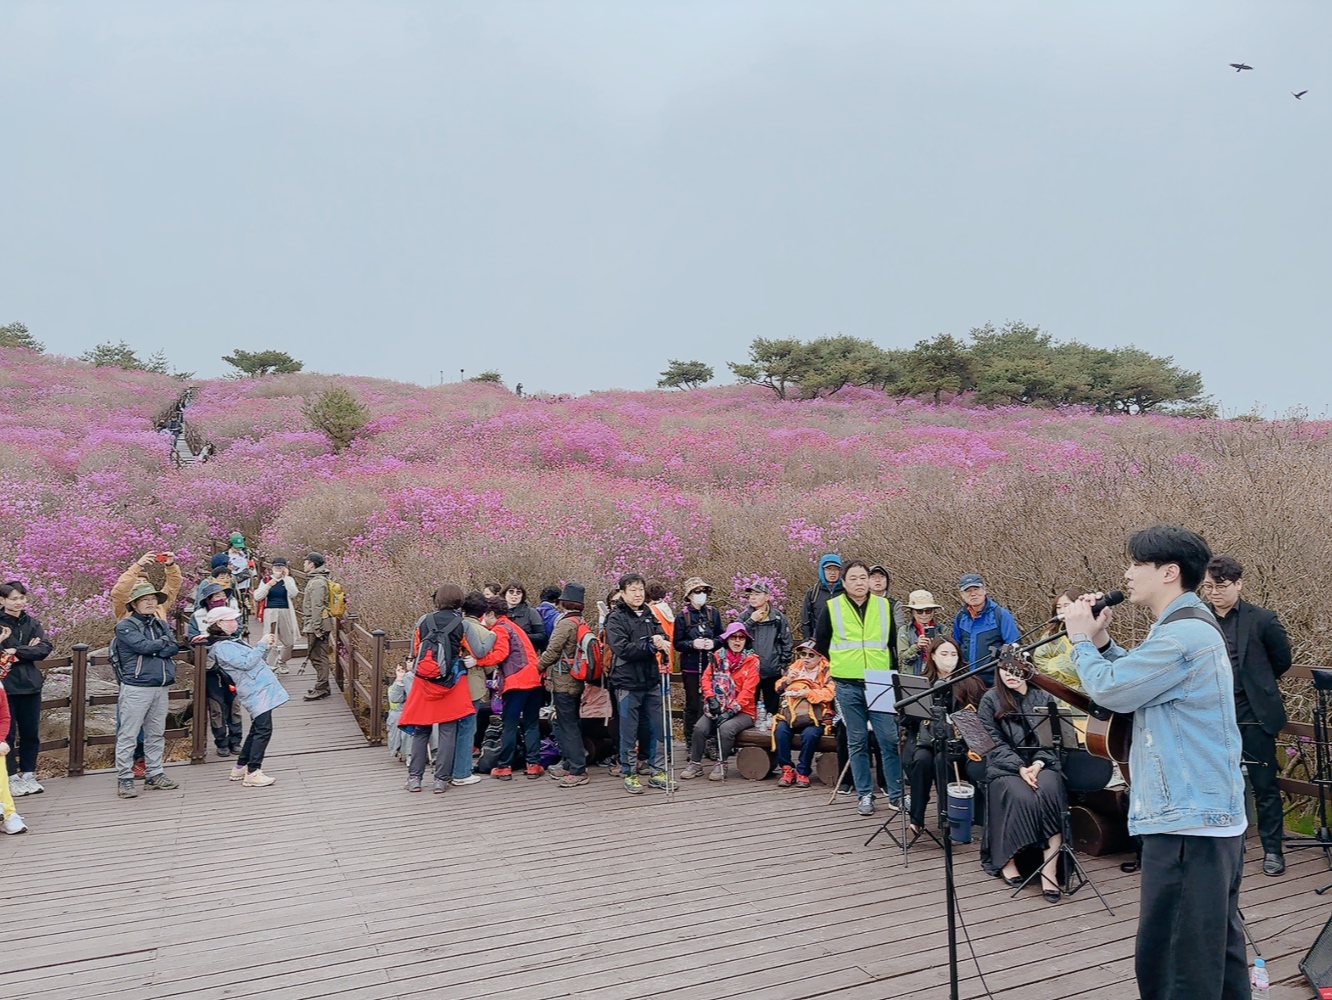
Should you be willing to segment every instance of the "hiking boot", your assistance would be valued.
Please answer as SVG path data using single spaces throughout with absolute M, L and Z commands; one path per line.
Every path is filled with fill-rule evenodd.
M 4 819 L 3 823 L 0 827 L 6 835 L 16 835 L 21 834 L 27 831 L 27 827 L 22 818 L 19 814 L 13 813 Z
M 442 794 L 446 792 L 449 786 L 449 782 L 446 779 L 436 778 L 433 783 L 433 794 Z
M 451 785 L 456 786 L 465 786 L 478 783 L 482 780 L 480 775 L 472 774 L 468 776 L 460 779 L 456 778 L 451 780 Z
M 162 790 L 176 789 L 180 787 L 178 783 L 168 777 L 163 773 L 146 778 L 144 785 L 145 789 Z
M 315 701 L 330 697 L 331 691 L 318 692 L 312 689 L 303 696 L 303 700 L 308 701 Z
M 134 779 L 144 779 L 146 771 L 146 762 L 142 759 L 136 759 L 133 764 L 132 771 L 132 775 Z
M 726 776 L 726 765 L 722 762 L 717 762 L 708 775 L 708 780 L 713 781 L 723 781 Z
M 641 780 L 637 774 L 624 776 L 623 783 L 625 791 L 631 794 L 638 795 L 643 794 L 644 790 Z
M 552 779 L 557 781 L 563 778 L 570 773 L 566 767 L 562 764 L 555 764 L 546 770 L 546 775 Z
M 508 781 L 512 779 L 512 768 L 508 767 L 494 767 L 490 773 L 491 777 L 500 780 Z
M 578 774 L 568 773 L 559 780 L 557 787 L 564 788 L 570 788 L 589 783 L 590 778 L 586 773 Z
M 409 792 L 420 792 L 422 789 L 422 778 L 418 776 L 409 776 L 404 787 Z
M 791 766 L 783 765 L 781 768 L 781 776 L 778 782 L 778 787 L 790 787 L 795 783 L 796 777 L 795 769 Z
M 795 779 L 795 787 L 802 789 L 807 789 L 811 787 L 811 778 L 807 775 L 800 775 L 798 774 Z
M 117 796 L 123 798 L 132 798 L 137 797 L 137 790 L 135 785 L 133 779 L 119 779 L 117 783 Z
M 539 779 L 544 773 L 545 769 L 540 764 L 529 764 L 526 768 L 526 777 L 529 779 Z
M 874 798 L 872 794 L 866 794 L 859 797 L 857 806 L 858 812 L 861 816 L 869 816 L 874 814 Z
M 666 790 L 674 790 L 676 784 L 670 780 L 663 770 L 652 775 L 648 782 L 649 786 L 655 789 Z
M 237 765 L 231 769 L 228 778 L 229 781 L 238 781 L 244 779 L 248 771 L 247 767 L 243 765 Z
M 683 780 L 691 780 L 704 775 L 704 770 L 700 763 L 690 761 L 687 765 L 680 773 L 679 777 Z
M 248 772 L 242 782 L 242 787 L 265 787 L 270 786 L 276 782 L 276 778 L 270 776 L 266 776 L 261 769 Z
M 233 755 L 233 752 L 227 747 L 216 747 L 216 755 L 220 758 L 228 757 Z

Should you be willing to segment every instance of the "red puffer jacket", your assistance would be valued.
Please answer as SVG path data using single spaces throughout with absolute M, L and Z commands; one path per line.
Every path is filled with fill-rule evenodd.
M 498 619 L 494 627 L 497 637 L 496 648 L 500 645 L 498 638 L 501 632 L 508 636 L 508 652 L 497 667 L 497 673 L 502 679 L 500 693 L 535 689 L 542 686 L 542 677 L 538 665 L 538 657 L 532 644 L 524 630 L 505 616 Z
M 719 652 L 705 669 L 701 679 L 702 691 L 705 699 L 714 695 L 713 673 L 722 657 L 731 657 L 731 666 L 729 671 L 738 689 L 738 706 L 740 712 L 749 715 L 751 719 L 756 718 L 756 690 L 759 680 L 759 657 L 754 653 L 749 651 L 743 652 L 738 666 L 734 666 L 734 656 L 727 649 Z

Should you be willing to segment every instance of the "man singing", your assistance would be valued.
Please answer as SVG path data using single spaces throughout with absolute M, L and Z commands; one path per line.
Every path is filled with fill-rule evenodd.
M 1240 766 L 1241 741 L 1235 713 L 1234 678 L 1225 642 L 1213 616 L 1195 594 L 1212 553 L 1201 536 L 1181 528 L 1157 526 L 1132 534 L 1128 542 L 1129 565 L 1124 575 L 1128 599 L 1158 616 L 1145 640 L 1130 653 L 1112 642 L 1107 631 L 1112 611 L 1093 617 L 1090 606 L 1100 595 L 1085 595 L 1066 609 L 1063 619 L 1073 646 L 1073 659 L 1088 695 L 1104 709 L 1133 714 L 1129 829 L 1142 838 L 1142 883 L 1135 972 L 1142 1000 L 1247 1000 L 1251 996 L 1238 905 L 1246 824 Z

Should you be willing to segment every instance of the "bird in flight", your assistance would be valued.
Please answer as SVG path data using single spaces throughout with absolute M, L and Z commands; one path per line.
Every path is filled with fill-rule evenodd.
M 1298 100 L 1302 99 L 1303 96 L 1308 93 L 1308 89 L 1297 92 L 1292 92 L 1292 96 L 1293 96 Z
M 1231 68 L 1235 68 L 1237 73 L 1246 70 L 1253 70 L 1252 66 L 1239 62 L 1241 63 L 1230 63 Z

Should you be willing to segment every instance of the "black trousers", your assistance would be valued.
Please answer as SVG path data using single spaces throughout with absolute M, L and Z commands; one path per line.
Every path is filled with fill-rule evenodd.
M 776 684 L 779 677 L 760 678 L 757 690 L 758 695 L 769 715 L 775 715 L 780 707 L 780 698 L 776 690 Z
M 554 735 L 571 774 L 580 775 L 586 773 L 586 755 L 579 715 L 581 696 L 577 694 L 554 692 L 553 697 L 555 708 Z
M 1242 874 L 1244 835 L 1222 838 L 1160 834 L 1142 836 L 1141 899 L 1136 951 L 1135 972 L 1142 1000 L 1251 1000 L 1244 933 L 1237 912 Z
M 1282 800 L 1277 784 L 1276 738 L 1261 726 L 1246 697 L 1239 695 L 1236 701 L 1236 711 L 1242 742 L 1242 754 L 1254 798 L 1257 817 L 1257 826 L 1264 852 L 1279 854 L 1283 852 L 1284 817 Z
M 5 740 L 12 749 L 6 760 L 9 775 L 20 773 L 35 772 L 39 747 L 39 730 L 42 696 L 40 692 L 32 694 L 7 695 L 11 714 L 11 725 Z
M 249 731 L 241 747 L 237 760 L 237 767 L 246 767 L 251 773 L 261 769 L 266 749 L 272 735 L 272 714 L 270 710 L 252 718 Z
M 686 737 L 693 732 L 698 720 L 703 714 L 703 702 L 701 686 L 701 673 L 682 673 L 681 677 L 684 689 L 685 699 L 683 724 Z

